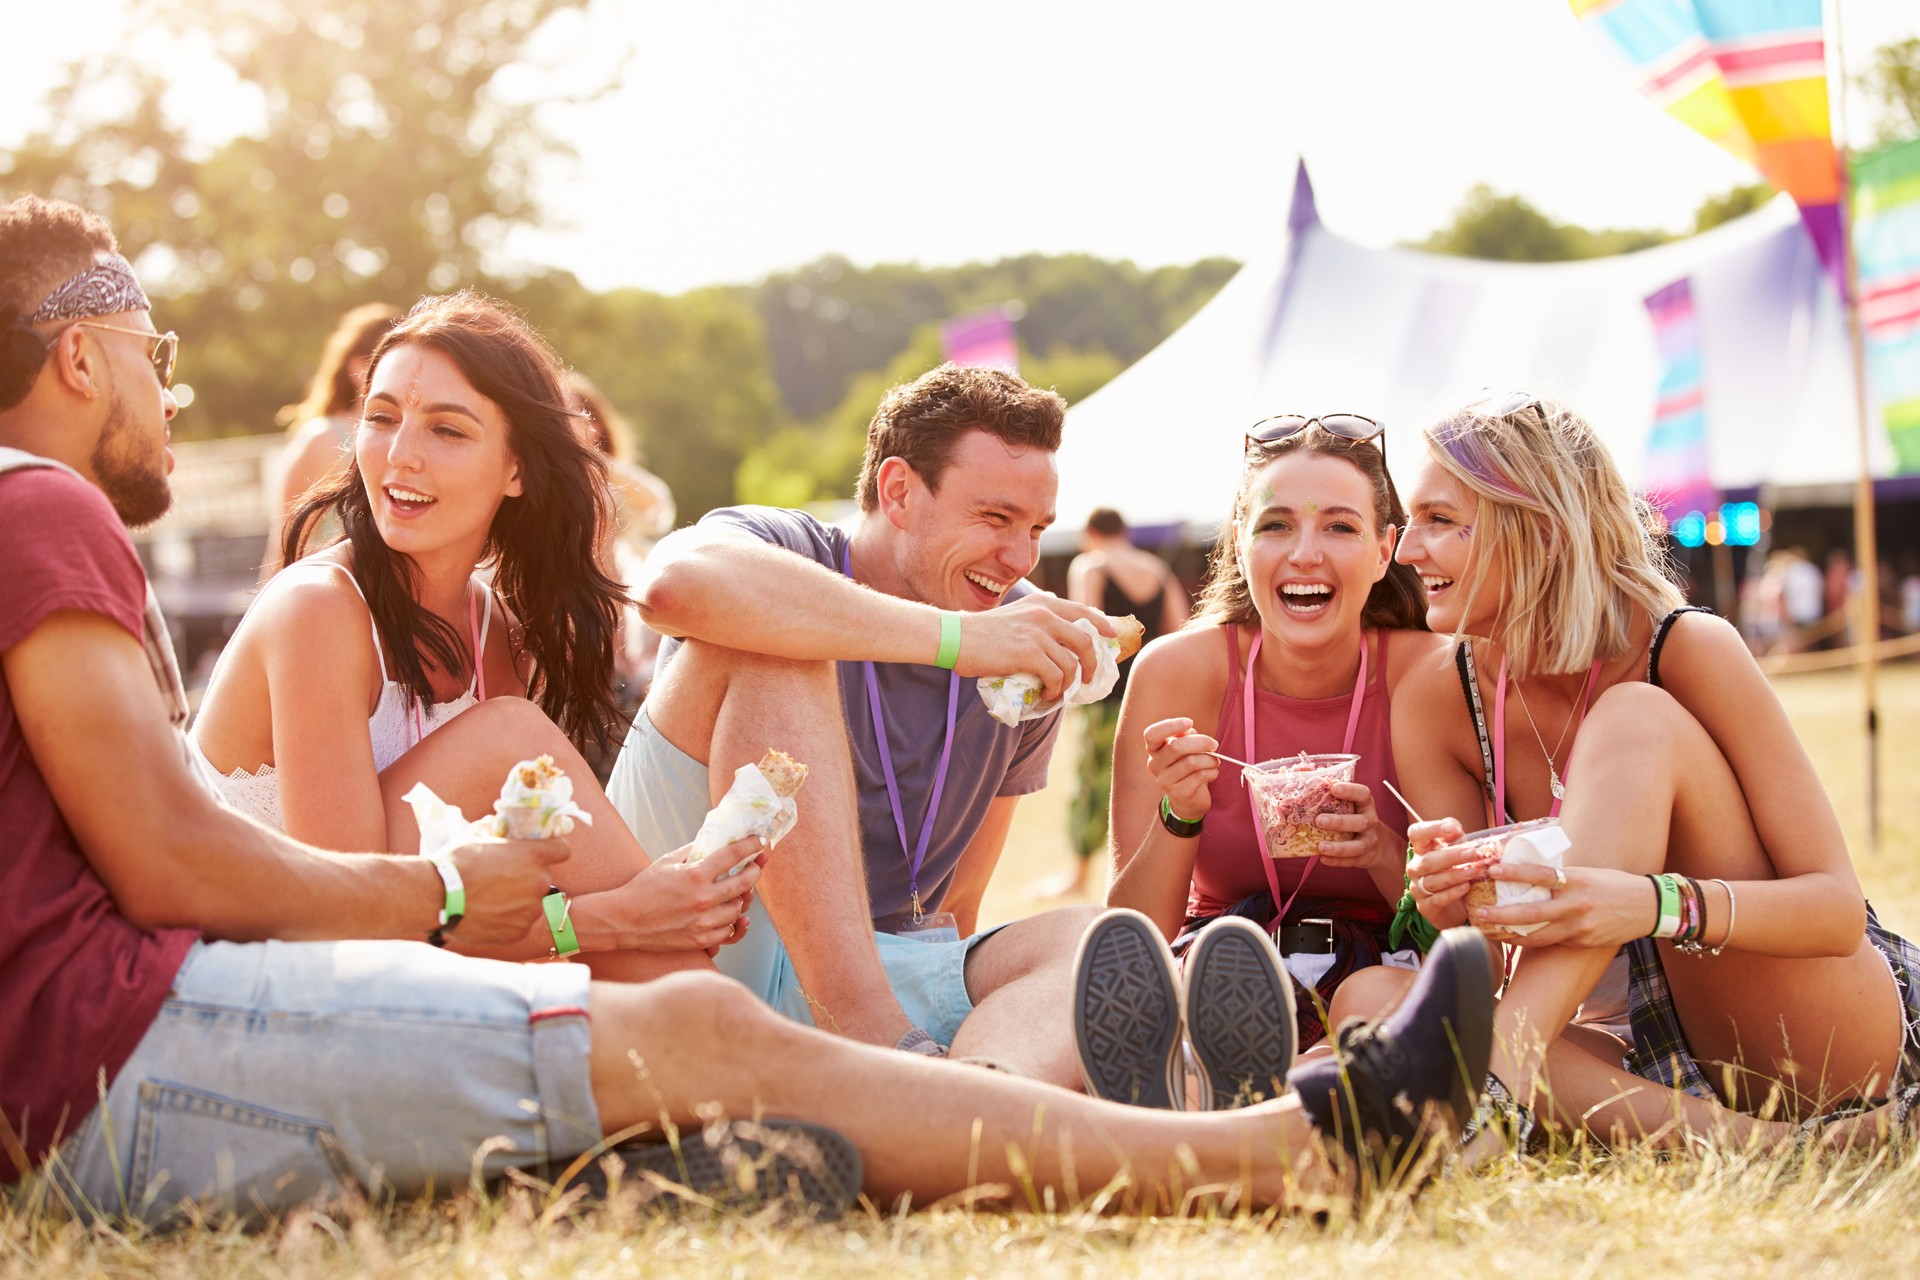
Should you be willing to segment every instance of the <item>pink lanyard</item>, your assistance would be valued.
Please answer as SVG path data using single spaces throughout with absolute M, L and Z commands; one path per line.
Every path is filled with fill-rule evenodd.
M 486 700 L 482 651 L 480 642 L 477 597 L 470 579 L 469 586 L 469 608 L 470 636 L 474 649 L 474 679 L 477 702 Z M 412 719 L 415 730 L 415 737 L 412 745 L 417 746 L 426 735 L 420 700 L 414 699 L 412 703 Z
M 909 846 L 903 805 L 892 760 L 874 662 L 863 662 L 867 699 L 891 810 L 909 871 L 909 885 L 913 918 L 917 922 L 924 918 L 916 877 L 924 863 L 949 768 L 957 717 L 959 682 L 958 672 L 950 673 L 944 742 L 936 770 L 925 816 L 916 845 Z M 851 581 L 850 541 L 843 552 L 843 573 Z
M 1508 661 L 1503 654 L 1495 698 L 1494 731 L 1494 787 L 1497 825 L 1508 825 L 1510 821 L 1505 803 L 1505 709 L 1508 684 Z M 1573 736 L 1576 740 L 1601 669 L 1601 664 L 1597 659 L 1591 668 L 1574 721 Z M 1550 807 L 1549 816 L 1558 818 L 1563 800 L 1555 797 Z M 1563 789 L 1570 774 L 1570 769 L 1558 772 Z M 1550 772 L 1556 768 L 1549 759 Z
M 1243 726 L 1245 759 L 1257 763 L 1261 761 L 1256 749 L 1254 682 L 1257 660 L 1262 646 L 1263 634 L 1262 628 L 1251 641 L 1243 685 Z M 1368 636 L 1363 630 L 1360 642 L 1358 673 L 1342 747 L 1343 755 L 1352 752 L 1364 700 L 1368 673 Z M 1253 790 L 1242 781 L 1253 816 L 1255 833 L 1262 853 L 1262 863 L 1274 903 L 1281 904 L 1281 892 L 1274 860 L 1268 851 L 1265 828 Z M 1277 932 L 1293 903 L 1304 889 L 1318 861 L 1317 853 L 1309 861 L 1294 892 L 1277 911 L 1269 931 Z

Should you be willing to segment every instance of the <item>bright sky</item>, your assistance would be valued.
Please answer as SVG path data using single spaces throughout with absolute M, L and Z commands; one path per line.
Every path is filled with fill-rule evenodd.
M 950 4 L 817 0 L 810 4 L 630 4 L 596 0 L 590 13 L 543 33 L 541 53 L 560 62 L 557 85 L 597 83 L 628 52 L 617 90 L 583 105 L 551 106 L 548 119 L 580 155 L 550 164 L 537 193 L 553 225 L 515 239 L 516 256 L 569 268 L 593 288 L 632 284 L 666 291 L 750 279 L 836 251 L 858 262 L 958 263 L 1026 252 L 1084 251 L 1153 265 L 1222 254 L 1244 258 L 1270 246 L 1283 227 L 1295 155 L 1306 157 L 1328 225 L 1370 245 L 1420 237 L 1446 221 L 1475 181 L 1522 194 L 1554 217 L 1591 226 L 1688 226 L 1699 200 L 1755 175 L 1641 99 L 1559 0 L 1267 0 L 1182 0 L 1178 5 L 995 0 Z M 93 33 L 115 29 L 124 0 L 66 0 L 58 6 L 3 0 L 26 50 L 0 82 L 0 144 L 23 134 L 62 61 L 84 51 Z M 1858 70 L 1879 44 L 1920 33 L 1920 7 L 1911 0 L 1845 0 L 1843 33 L 1848 64 Z M 172 105 L 208 136 L 237 114 L 220 77 L 187 71 Z M 1853 104 L 1849 132 L 1865 142 L 1870 124 Z M 177 70 L 194 66 L 191 50 L 165 53 Z

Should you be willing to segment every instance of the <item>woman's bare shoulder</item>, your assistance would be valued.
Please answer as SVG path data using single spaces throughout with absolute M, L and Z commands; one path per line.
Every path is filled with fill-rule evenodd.
M 1392 630 L 1385 633 L 1387 649 L 1387 677 L 1390 691 L 1408 674 L 1418 671 L 1434 671 L 1451 667 L 1452 638 L 1447 635 L 1415 630 Z
M 1129 690 L 1144 689 L 1143 696 L 1166 697 L 1203 701 L 1212 694 L 1211 709 L 1225 689 L 1228 678 L 1229 655 L 1226 625 L 1215 623 L 1193 624 L 1151 642 L 1134 660 L 1134 669 L 1129 678 Z

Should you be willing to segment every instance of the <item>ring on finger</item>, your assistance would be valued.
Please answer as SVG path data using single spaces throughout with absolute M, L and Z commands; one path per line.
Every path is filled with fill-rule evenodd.
M 1550 891 L 1556 893 L 1566 887 L 1568 882 L 1564 869 L 1559 867 L 1553 867 L 1554 880 Z
M 1433 891 L 1425 884 L 1425 876 L 1415 878 L 1415 886 L 1423 896 L 1432 896 Z

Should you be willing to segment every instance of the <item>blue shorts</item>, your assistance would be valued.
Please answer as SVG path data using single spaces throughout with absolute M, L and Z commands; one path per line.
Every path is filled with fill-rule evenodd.
M 589 1080 L 588 971 L 578 964 L 521 965 L 461 957 L 419 942 L 197 943 L 184 960 L 160 1013 L 97 1107 L 46 1168 L 85 1213 L 128 1216 L 159 1224 L 186 1202 L 208 1201 L 232 1213 L 275 1212 L 352 1187 L 408 1195 L 467 1185 L 471 1175 L 568 1159 L 600 1141 L 599 1119 Z
M 609 799 L 651 858 L 676 850 L 692 842 L 711 804 L 708 767 L 677 748 L 657 731 L 643 708 L 634 721 L 606 789 Z M 950 1046 L 973 1006 L 965 981 L 965 961 L 970 950 L 995 932 L 989 930 L 954 942 L 926 942 L 880 932 L 873 935 L 889 984 L 908 1018 L 942 1044 Z M 715 960 L 720 971 L 741 982 L 775 1010 L 803 1025 L 816 1025 L 813 1011 L 781 938 L 757 894 L 748 912 L 751 925 L 744 940 L 722 947 Z

